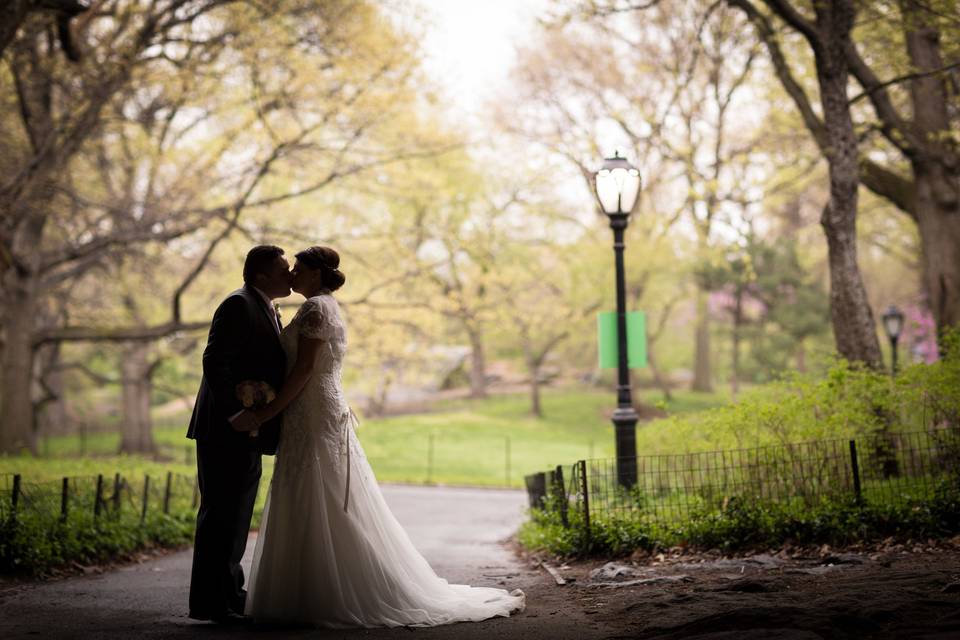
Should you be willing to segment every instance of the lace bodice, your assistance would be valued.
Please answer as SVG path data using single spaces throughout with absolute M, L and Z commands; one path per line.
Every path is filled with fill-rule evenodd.
M 290 323 L 281 331 L 281 342 L 287 358 L 288 375 L 297 361 L 298 343 L 301 336 L 322 340 L 313 372 L 303 389 L 283 412 L 283 428 L 278 456 L 285 459 L 285 465 L 289 468 L 301 466 L 315 460 L 317 447 L 326 447 L 332 452 L 342 453 L 345 442 L 345 421 L 351 414 L 341 386 L 342 363 L 346 350 L 346 327 L 335 298 L 328 293 L 306 299 Z
M 336 299 L 331 294 L 324 294 L 306 299 L 291 321 L 281 332 L 281 342 L 287 357 L 288 374 L 296 362 L 298 343 L 300 336 L 323 340 L 324 344 L 319 353 L 315 373 L 340 373 L 343 358 L 346 351 L 346 327 L 341 315 Z

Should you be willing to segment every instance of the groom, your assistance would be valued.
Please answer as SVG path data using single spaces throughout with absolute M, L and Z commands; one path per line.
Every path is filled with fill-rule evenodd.
M 268 382 L 278 392 L 283 382 L 287 363 L 279 339 L 281 324 L 271 300 L 288 296 L 291 292 L 289 265 L 280 247 L 264 245 L 249 250 L 244 265 L 244 286 L 228 295 L 214 314 L 202 360 L 203 374 L 187 437 L 197 441 L 198 477 L 201 499 L 197 522 L 189 602 L 189 617 L 222 623 L 241 618 L 245 604 L 244 577 L 240 562 L 244 553 L 261 473 L 261 454 L 276 454 L 280 433 L 280 417 L 260 425 L 257 437 L 232 429 L 230 421 L 244 409 L 236 395 L 236 385 L 242 381 Z

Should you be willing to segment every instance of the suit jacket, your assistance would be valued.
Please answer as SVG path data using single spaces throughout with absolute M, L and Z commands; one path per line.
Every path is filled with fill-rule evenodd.
M 268 421 L 260 428 L 258 437 L 252 439 L 247 432 L 238 432 L 230 426 L 228 419 L 243 408 L 236 395 L 236 385 L 244 380 L 266 381 L 278 392 L 286 375 L 286 359 L 275 328 L 275 315 L 257 291 L 245 286 L 228 295 L 214 314 L 202 360 L 203 375 L 187 434 L 188 438 L 204 442 L 213 442 L 227 446 L 246 448 L 266 454 L 275 454 L 279 443 L 281 416 Z

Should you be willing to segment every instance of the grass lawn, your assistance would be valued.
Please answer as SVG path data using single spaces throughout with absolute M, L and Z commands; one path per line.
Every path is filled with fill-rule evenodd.
M 588 457 L 613 457 L 613 430 L 608 416 L 615 405 L 615 394 L 607 391 L 576 389 L 546 389 L 543 398 L 544 418 L 536 419 L 529 414 L 529 398 L 524 394 L 496 396 L 481 401 L 465 400 L 440 403 L 432 413 L 363 420 L 357 433 L 379 481 L 386 482 L 461 484 L 522 487 L 524 475 Z M 84 442 L 85 457 L 79 457 L 79 436 L 52 438 L 40 447 L 50 457 L 0 457 L 0 473 L 20 473 L 33 482 L 65 476 L 121 473 L 137 477 L 147 473 L 157 477 L 168 471 L 193 474 L 192 444 L 183 437 L 188 415 L 165 420 L 155 428 L 155 437 L 167 459 L 153 462 L 139 457 L 108 455 L 119 447 L 118 433 L 89 434 Z M 661 406 L 670 414 L 690 413 L 726 403 L 724 394 L 698 394 L 678 390 L 673 401 Z M 638 448 L 641 454 L 672 452 L 669 434 L 658 433 L 656 421 L 638 426 Z M 657 390 L 640 390 L 641 397 L 651 405 L 662 399 Z M 266 478 L 272 470 L 272 457 L 264 457 Z M 649 444 L 656 442 L 657 451 L 651 450 Z M 674 450 L 683 450 L 679 442 Z M 431 439 L 433 454 L 430 461 Z

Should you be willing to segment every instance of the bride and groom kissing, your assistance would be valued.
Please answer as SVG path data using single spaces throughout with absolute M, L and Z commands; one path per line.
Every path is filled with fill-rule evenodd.
M 203 374 L 187 437 L 196 440 L 200 495 L 189 599 L 189 617 L 223 624 L 242 621 L 311 625 L 331 628 L 429 626 L 507 616 L 524 608 L 523 592 L 452 584 L 436 575 L 389 510 L 355 432 L 356 419 L 345 398 L 340 380 L 347 343 L 346 326 L 334 294 L 345 282 L 336 250 L 318 245 L 296 253 L 292 270 L 281 248 L 263 244 L 248 251 L 243 270 L 244 286 L 227 295 L 214 314 L 202 360 Z M 240 561 L 244 553 L 261 474 L 261 455 L 277 455 L 259 530 L 247 590 Z M 289 296 L 292 289 L 305 300 L 285 327 L 272 300 Z M 258 394 L 260 403 L 249 402 Z

